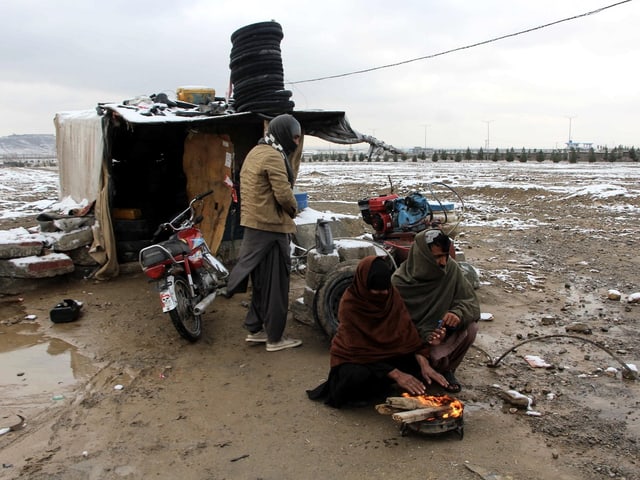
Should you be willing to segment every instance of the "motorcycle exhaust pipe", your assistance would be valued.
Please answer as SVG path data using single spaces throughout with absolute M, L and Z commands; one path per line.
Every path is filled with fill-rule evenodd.
M 205 313 L 205 311 L 209 305 L 213 302 L 217 295 L 216 291 L 213 292 L 200 301 L 194 308 L 194 314 L 197 315 L 201 315 Z

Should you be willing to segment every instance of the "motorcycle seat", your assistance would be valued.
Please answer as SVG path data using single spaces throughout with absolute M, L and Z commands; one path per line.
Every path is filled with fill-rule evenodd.
M 170 259 L 167 253 L 168 252 L 174 257 L 190 253 L 190 248 L 186 243 L 176 238 L 172 238 L 157 245 L 154 245 L 141 251 L 141 263 L 143 267 L 147 267 L 158 264 Z

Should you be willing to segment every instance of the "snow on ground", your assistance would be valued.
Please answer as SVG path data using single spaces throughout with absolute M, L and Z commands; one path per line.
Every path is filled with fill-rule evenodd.
M 612 195 L 624 194 L 636 197 L 640 195 L 640 184 L 637 180 L 640 173 L 640 165 L 632 163 L 616 164 L 575 164 L 539 162 L 480 162 L 473 161 L 460 163 L 446 162 L 376 162 L 302 163 L 300 170 L 297 187 L 302 190 L 307 186 L 320 184 L 328 187 L 339 184 L 379 183 L 382 191 L 388 191 L 390 177 L 398 191 L 405 190 L 416 190 L 424 191 L 429 184 L 441 182 L 454 188 L 460 186 L 480 188 L 486 187 L 507 189 L 551 191 L 569 196 L 589 195 L 593 197 L 606 198 Z
M 634 163 L 616 164 L 575 164 L 540 162 L 459 162 L 370 162 L 302 163 L 297 184 L 298 190 L 315 189 L 330 194 L 332 185 L 359 185 L 366 183 L 380 186 L 378 192 L 368 192 L 371 197 L 388 191 L 392 183 L 397 192 L 419 191 L 428 193 L 433 190 L 453 198 L 442 183 L 454 189 L 458 187 L 535 191 L 534 201 L 544 201 L 546 192 L 560 193 L 577 201 L 596 200 L 602 201 L 598 207 L 619 215 L 638 214 L 637 208 L 624 202 L 606 203 L 608 199 L 621 197 L 630 198 L 640 196 L 640 165 Z M 0 219 L 18 218 L 46 211 L 64 211 L 78 206 L 58 197 L 58 171 L 54 168 L 0 167 Z M 521 219 L 511 217 L 508 205 L 503 202 L 489 203 L 485 200 L 465 200 L 465 209 L 484 213 L 464 218 L 468 225 L 500 225 L 512 228 L 531 228 L 540 226 L 543 221 L 535 218 Z M 297 223 L 314 223 L 319 218 L 332 218 L 337 214 L 306 209 Z M 359 198 L 331 199 L 332 202 L 352 203 Z M 313 198 L 313 201 L 326 201 L 330 198 Z M 460 201 L 456 201 L 456 209 L 460 208 Z
M 568 202 L 575 202 L 590 209 L 588 213 L 628 219 L 640 216 L 640 211 L 633 200 L 640 197 L 640 166 L 636 164 L 560 164 L 529 162 L 463 162 L 370 162 L 302 163 L 296 187 L 301 192 L 314 192 L 309 198 L 317 209 L 325 203 L 352 205 L 366 195 L 370 197 L 388 193 L 392 184 L 394 191 L 402 195 L 414 191 L 425 193 L 436 192 L 444 203 L 454 201 L 456 212 L 464 207 L 464 226 L 498 228 L 505 231 L 519 231 L 543 227 L 558 221 L 564 213 L 559 211 L 557 218 L 542 216 L 518 216 L 510 207 L 515 207 L 514 201 L 543 202 L 549 197 L 561 195 Z M 0 219 L 20 218 L 44 212 L 64 213 L 73 208 L 82 207 L 69 199 L 58 199 L 58 174 L 56 168 L 38 168 L 0 167 Z M 297 224 L 315 223 L 319 218 L 330 219 L 345 216 L 327 210 L 322 211 L 307 207 L 296 219 Z M 29 234 L 23 229 L 14 231 L 0 231 L 0 241 L 7 242 Z M 465 187 L 465 199 L 456 198 L 453 191 Z M 511 271 L 493 272 L 507 281 L 512 275 Z M 533 277 L 527 283 L 534 284 L 538 281 Z M 623 229 L 617 233 L 623 236 L 627 233 Z M 593 231 L 592 236 L 600 236 L 599 232 Z M 364 184 L 367 190 L 360 190 Z

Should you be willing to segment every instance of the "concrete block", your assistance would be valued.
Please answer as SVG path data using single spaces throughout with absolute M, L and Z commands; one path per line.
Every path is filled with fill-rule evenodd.
M 83 246 L 91 245 L 93 241 L 93 232 L 90 226 L 86 226 L 79 229 L 73 230 L 69 232 L 61 232 L 43 233 L 42 235 L 54 251 L 59 252 L 65 252 L 76 249 Z
M 77 266 L 83 266 L 94 267 L 100 265 L 89 253 L 90 246 L 86 245 L 75 249 L 64 252 L 66 254 L 72 259 L 73 263 Z
M 354 239 L 352 240 L 337 240 L 336 245 L 341 262 L 351 260 L 357 260 L 372 255 L 376 255 L 376 247 L 369 242 Z
M 359 217 L 348 217 L 344 218 L 340 218 L 330 223 L 334 239 L 359 237 L 367 232 L 367 224 Z
M 316 291 L 309 287 L 306 287 L 304 291 L 302 296 L 303 302 L 308 308 L 312 309 L 313 307 L 313 303 L 316 292 Z
M 344 216 L 335 216 L 324 215 L 320 212 L 315 212 L 316 214 L 312 223 L 297 223 L 297 230 L 294 237 L 297 244 L 307 249 L 315 248 L 315 237 L 316 223 L 318 218 L 322 218 L 329 221 L 329 225 L 334 239 L 341 238 L 347 238 L 356 237 L 362 235 L 366 232 L 366 225 L 360 217 Z
M 312 251 L 307 254 L 307 271 L 312 271 L 318 273 L 325 274 L 333 270 L 340 261 L 340 258 L 336 249 L 332 254 L 325 255 Z
M 33 256 L 18 258 L 7 260 L 0 260 L 0 277 L 31 278 L 41 278 L 52 277 L 72 272 L 74 271 L 74 264 L 70 257 L 62 253 L 51 253 L 41 256 Z
M 7 259 L 19 257 L 24 257 L 36 255 L 40 255 L 43 251 L 44 245 L 42 238 L 38 235 L 33 235 L 29 237 L 17 237 L 13 238 L 7 237 L 0 237 L 0 259 Z
M 304 324 L 308 326 L 315 326 L 315 323 L 311 309 L 299 299 L 298 299 L 290 304 L 290 310 L 294 319 L 299 322 Z
M 325 273 L 320 273 L 309 270 L 306 271 L 305 278 L 306 286 L 316 291 L 321 286 L 326 275 Z

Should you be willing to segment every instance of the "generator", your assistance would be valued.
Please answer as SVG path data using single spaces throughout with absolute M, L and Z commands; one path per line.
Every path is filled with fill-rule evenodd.
M 451 220 L 453 204 L 443 204 L 439 202 L 429 202 L 425 196 L 418 192 L 414 192 L 404 197 L 395 194 L 391 194 L 359 200 L 358 204 L 363 220 L 374 228 L 374 238 L 381 239 L 403 233 L 416 233 L 428 228 L 441 225 Z

